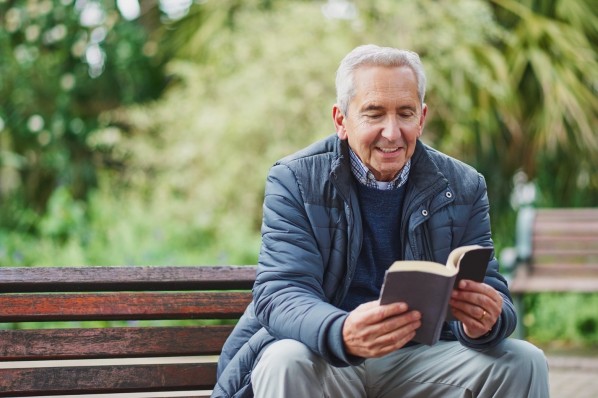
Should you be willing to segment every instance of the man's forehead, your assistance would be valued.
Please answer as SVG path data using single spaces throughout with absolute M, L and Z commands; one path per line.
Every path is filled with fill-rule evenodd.
M 374 105 L 383 105 L 389 98 L 400 99 L 410 102 L 415 96 L 418 101 L 418 89 L 415 75 L 411 69 L 405 66 L 395 67 L 371 67 L 357 69 L 355 74 L 354 89 L 354 98 L 359 97 L 360 106 L 366 103 Z
M 417 93 L 417 81 L 415 73 L 408 67 L 404 66 L 398 67 L 378 67 L 372 66 L 370 67 L 363 67 L 356 70 L 354 76 L 354 88 L 356 91 L 361 90 L 377 90 L 381 91 L 392 90 L 410 90 L 414 89 Z

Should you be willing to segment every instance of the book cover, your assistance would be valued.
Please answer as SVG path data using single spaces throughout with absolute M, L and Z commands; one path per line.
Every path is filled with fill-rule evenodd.
M 394 302 L 406 302 L 410 310 L 417 310 L 422 314 L 421 327 L 416 331 L 416 335 L 413 340 L 428 345 L 432 345 L 438 341 L 444 320 L 453 320 L 449 307 L 449 301 L 451 293 L 461 279 L 469 279 L 478 282 L 483 281 L 493 248 L 474 245 L 456 248 L 450 254 L 446 265 L 427 261 L 398 261 L 392 264 L 386 273 L 380 296 L 380 304 L 388 304 Z

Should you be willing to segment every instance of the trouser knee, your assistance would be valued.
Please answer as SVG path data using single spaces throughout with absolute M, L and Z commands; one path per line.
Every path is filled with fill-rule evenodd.
M 270 374 L 276 373 L 283 374 L 287 373 L 294 374 L 314 371 L 314 361 L 318 361 L 314 354 L 304 345 L 297 341 L 289 339 L 276 341 L 267 347 L 253 371 L 253 376 L 262 375 L 264 371 Z
M 547 368 L 547 361 L 543 351 L 532 344 L 522 340 L 512 339 L 508 339 L 504 341 L 505 347 L 505 351 L 509 353 L 509 357 L 513 361 L 515 365 L 524 366 L 535 369 L 540 369 Z

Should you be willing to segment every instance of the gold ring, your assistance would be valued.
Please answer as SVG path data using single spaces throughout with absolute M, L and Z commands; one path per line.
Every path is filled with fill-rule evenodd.
M 482 316 L 479 318 L 479 320 L 481 323 L 485 317 L 487 313 L 484 309 L 483 312 Z

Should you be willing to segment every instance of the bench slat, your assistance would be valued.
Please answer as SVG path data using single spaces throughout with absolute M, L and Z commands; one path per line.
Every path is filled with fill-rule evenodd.
M 545 277 L 560 278 L 591 277 L 598 275 L 598 264 L 563 263 L 545 263 L 540 266 L 533 267 L 532 271 L 526 270 L 520 270 L 521 277 L 529 277 L 530 275 L 534 277 L 538 276 Z
M 537 231 L 537 236 L 591 236 L 598 231 L 598 221 L 590 223 L 590 222 L 574 224 L 575 223 L 566 223 L 554 221 L 555 222 L 536 223 L 533 228 Z
M 189 290 L 216 290 L 220 289 L 235 290 L 251 289 L 255 278 L 256 266 L 224 266 L 220 267 L 202 266 L 198 267 L 34 267 L 30 268 L 14 267 L 8 267 L 0 268 L 0 279 L 3 293 L 26 292 L 59 292 L 116 291 Z
M 571 251 L 560 251 L 555 250 L 551 251 L 546 251 L 534 253 L 532 265 L 536 268 L 541 268 L 552 265 L 565 264 L 573 264 L 586 265 L 598 264 L 598 252 L 594 253 L 595 252 Z
M 69 367 L 0 369 L 0 397 L 15 396 L 34 396 L 41 393 L 50 394 L 71 394 L 114 393 L 187 390 L 192 389 L 212 389 L 216 375 L 216 363 L 194 363 L 192 364 L 174 364 L 119 366 L 79 366 Z
M 586 250 L 598 252 L 598 240 L 595 235 L 598 235 L 598 230 L 594 236 L 540 236 L 536 235 L 533 239 L 533 248 L 534 252 L 549 250 Z
M 201 355 L 217 355 L 232 330 L 233 325 L 221 326 L 173 327 L 129 328 L 131 327 L 96 329 L 58 329 L 6 330 L 0 331 L 0 356 L 3 361 L 30 360 L 40 360 L 106 358 L 122 358 Z
M 534 274 L 534 277 L 518 277 L 511 283 L 510 288 L 511 293 L 515 294 L 549 292 L 560 292 L 562 293 L 571 292 L 590 293 L 598 291 L 598 279 L 587 278 L 565 277 L 560 276 L 558 277 L 541 276 Z
M 553 219 L 562 220 L 572 220 L 579 221 L 594 220 L 598 219 L 598 213 L 596 208 L 542 208 L 536 210 L 536 220 L 549 220 Z
M 244 311 L 251 300 L 251 292 L 199 292 L 195 293 L 98 293 L 76 294 L 29 294 L 25 293 L 0 295 L 0 322 L 57 321 L 107 320 L 146 320 L 159 319 L 163 320 L 178 319 L 223 319 L 238 318 Z

